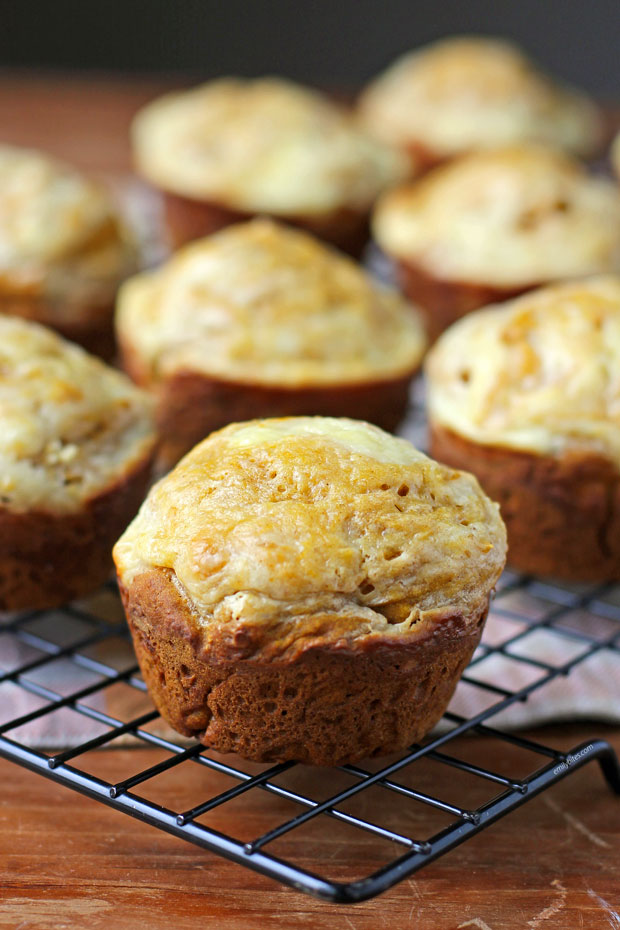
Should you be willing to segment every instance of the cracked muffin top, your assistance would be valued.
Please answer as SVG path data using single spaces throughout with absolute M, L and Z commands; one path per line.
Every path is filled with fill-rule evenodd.
M 204 636 L 229 637 L 255 632 L 262 646 L 276 637 L 318 636 L 333 643 L 368 638 L 420 636 L 442 624 L 447 637 L 453 625 L 481 610 L 503 567 L 506 549 L 505 532 L 497 506 L 487 498 L 472 475 L 452 470 L 426 457 L 407 442 L 366 423 L 347 419 L 299 417 L 234 423 L 203 441 L 152 489 L 140 512 L 115 546 L 114 555 L 121 584 L 128 589 L 135 579 L 155 570 L 167 572 L 187 599 L 188 607 Z
M 442 335 L 427 359 L 428 403 L 432 422 L 475 442 L 542 454 L 585 451 L 606 455 L 620 466 L 620 277 L 605 276 L 545 287 L 506 303 L 477 311 L 462 319 Z

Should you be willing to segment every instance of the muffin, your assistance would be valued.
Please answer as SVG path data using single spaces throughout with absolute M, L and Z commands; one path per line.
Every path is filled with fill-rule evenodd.
M 121 281 L 137 269 L 136 249 L 106 190 L 74 169 L 39 152 L 2 145 L 0 149 L 0 313 L 19 316 L 42 323 L 99 355 L 110 358 L 113 353 L 113 313 L 116 291 Z
M 146 490 L 155 439 L 149 398 L 120 373 L 41 326 L 14 317 L 0 316 L 0 610 L 52 607 L 88 593 L 104 581 L 111 571 L 111 546 L 138 509 Z
M 376 240 L 386 253 L 394 259 L 399 280 L 406 295 L 425 309 L 430 330 L 435 336 L 461 315 L 488 303 L 504 300 L 535 287 L 561 279 L 620 271 L 620 195 L 611 181 L 589 175 L 583 166 L 562 153 L 535 146 L 520 146 L 475 153 L 435 169 L 418 182 L 386 194 L 378 203 L 372 224 Z
M 620 133 L 618 133 L 614 139 L 611 150 L 611 157 L 612 165 L 618 178 L 620 179 Z
M 442 161 L 470 151 L 528 142 L 547 144 L 585 157 L 599 149 L 602 137 L 602 118 L 596 106 L 586 96 L 547 77 L 515 46 L 503 40 L 479 37 L 455 37 L 443 40 L 403 56 L 372 82 L 361 95 L 358 108 L 361 125 L 377 137 L 410 153 L 419 167 L 430 167 Z
M 224 78 L 181 93 L 171 93 L 151 103 L 138 114 L 132 127 L 136 170 L 163 193 L 172 245 L 179 245 L 260 213 L 302 227 L 357 257 L 368 239 L 368 211 L 379 193 L 410 173 L 406 157 L 362 132 L 349 114 L 320 94 L 279 79 L 248 80 Z
M 433 462 L 407 442 L 360 421 L 299 417 L 234 424 L 204 440 L 156 487 L 113 550 L 121 591 L 143 676 L 160 713 L 174 728 L 212 748 L 262 762 L 295 760 L 318 765 L 333 765 L 403 749 L 424 736 L 440 718 L 479 640 L 491 593 L 505 562 L 505 531 L 496 506 L 487 499 L 474 478 Z
M 346 415 L 370 420 L 393 430 L 406 411 L 409 386 L 427 343 L 417 312 L 394 293 L 376 284 L 358 265 L 301 231 L 260 219 L 232 227 L 182 249 L 162 268 L 138 276 L 126 283 L 120 292 L 117 316 L 117 335 L 125 368 L 137 383 L 155 392 L 162 443 L 159 457 L 164 466 L 171 465 L 211 431 L 234 421 L 260 417 L 296 414 Z
M 473 471 L 490 497 L 499 502 L 508 533 L 510 563 L 522 571 L 582 581 L 619 580 L 620 572 L 620 277 L 605 276 L 547 287 L 503 305 L 478 311 L 456 324 L 441 337 L 427 359 L 428 395 L 432 455 L 452 466 Z

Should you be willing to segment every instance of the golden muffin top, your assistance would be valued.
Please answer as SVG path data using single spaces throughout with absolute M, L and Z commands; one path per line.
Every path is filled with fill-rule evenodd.
M 280 79 L 245 80 L 226 77 L 183 92 L 169 94 L 151 103 L 138 114 L 133 125 L 133 141 L 136 165 L 141 174 L 166 191 L 251 212 L 315 215 L 346 207 L 367 210 L 380 191 L 407 176 L 410 166 L 401 154 L 359 130 L 352 117 L 321 94 Z
M 427 272 L 444 280 L 495 285 L 502 287 L 543 284 L 554 279 L 620 271 L 620 194 L 613 182 L 589 175 L 581 164 L 560 152 L 536 146 L 518 146 L 471 154 L 436 168 L 417 182 L 396 189 L 380 198 L 373 220 L 374 236 L 388 253 L 421 266 Z
M 326 637 L 340 641 L 372 634 L 387 636 L 420 635 L 441 616 L 449 632 L 450 621 L 480 609 L 497 581 L 505 560 L 505 530 L 497 506 L 484 495 L 474 477 L 435 463 L 406 442 L 366 423 L 346 419 L 299 417 L 237 423 L 211 435 L 192 450 L 167 477 L 154 486 L 139 513 L 115 547 L 114 555 L 121 582 L 127 588 L 137 576 L 154 569 L 168 570 L 186 595 L 192 612 L 205 631 L 220 628 L 234 637 L 235 630 L 291 622 L 312 636 L 320 628 Z
M 40 152 L 0 144 L 0 296 L 44 297 L 49 300 L 73 305 L 92 300 L 112 300 L 119 281 L 136 267 L 135 247 L 117 214 L 106 190 L 74 169 Z
M 42 326 L 9 316 L 0 316 L 0 505 L 16 511 L 30 509 L 63 512 L 79 509 L 87 500 L 119 482 L 151 452 L 155 441 L 150 399 L 123 375 Z
M 370 84 L 360 98 L 359 112 L 362 125 L 386 141 L 401 146 L 421 144 L 439 157 L 447 157 L 467 151 L 529 141 L 554 145 L 577 154 L 587 154 L 596 148 L 601 139 L 601 121 L 596 107 L 583 95 L 554 81 L 539 71 L 517 47 L 503 40 L 479 37 L 456 37 L 443 40 L 403 56 Z
M 469 314 L 444 333 L 429 355 L 427 364 L 429 413 L 433 422 L 475 442 L 549 455 L 585 451 L 607 455 L 620 466 L 620 278 L 608 276 L 551 286 L 526 294 L 518 299 Z
M 351 383 L 404 376 L 416 369 L 426 346 L 424 330 L 416 312 L 399 295 L 378 285 L 354 262 L 305 233 L 262 219 L 234 226 L 180 250 L 164 267 L 130 279 L 120 291 L 117 315 L 117 332 L 131 371 L 140 383 L 154 382 L 183 370 L 224 379 L 289 387 Z

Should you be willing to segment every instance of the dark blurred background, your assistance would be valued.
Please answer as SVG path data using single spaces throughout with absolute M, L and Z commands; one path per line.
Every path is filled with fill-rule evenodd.
M 0 0 L 0 67 L 46 70 L 89 70 L 209 77 L 227 72 L 249 76 L 277 72 L 295 79 L 346 90 L 360 85 L 401 52 L 447 34 L 465 32 L 509 36 L 521 44 L 549 70 L 607 100 L 620 100 L 620 0 L 509 0 L 386 0 L 374 3 L 357 0 L 290 2 L 176 0 Z

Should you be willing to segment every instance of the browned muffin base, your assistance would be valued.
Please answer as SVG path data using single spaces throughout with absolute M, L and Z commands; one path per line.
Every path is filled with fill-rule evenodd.
M 387 381 L 352 385 L 291 389 L 222 381 L 187 371 L 163 382 L 157 388 L 157 419 L 161 440 L 158 461 L 164 467 L 172 466 L 197 443 L 212 432 L 229 424 L 257 418 L 309 415 L 340 416 L 370 421 L 392 432 L 404 417 L 408 402 L 409 386 L 413 374 Z M 140 383 L 140 375 L 130 357 L 124 355 L 128 372 Z
M 458 159 L 480 150 L 476 146 L 449 153 L 441 153 L 421 141 L 411 139 L 402 147 L 410 155 L 417 176 L 427 172 L 438 166 Z M 603 113 L 599 113 L 601 120 L 601 131 L 598 138 L 591 139 L 588 148 L 573 154 L 587 161 L 602 156 L 609 148 L 617 131 L 617 116 L 607 110 Z M 521 142 L 528 144 L 526 139 Z M 518 144 L 516 139 L 513 144 Z
M 0 296 L 0 313 L 15 316 L 47 326 L 65 338 L 80 345 L 88 351 L 106 360 L 113 359 L 116 349 L 113 326 L 114 302 L 78 309 L 70 320 L 67 314 L 63 313 L 64 318 L 60 320 L 57 309 L 43 297 L 29 296 L 6 296 Z
M 0 503 L 0 610 L 40 609 L 54 607 L 90 593 L 107 579 L 112 568 L 111 551 L 113 545 L 136 513 L 145 495 L 151 472 L 151 456 L 121 480 L 87 502 L 79 512 L 66 514 L 40 510 L 17 512 Z
M 442 155 L 437 152 L 423 143 L 418 141 L 409 141 L 404 147 L 411 159 L 417 177 L 450 160 L 451 156 Z
M 614 464 L 600 455 L 566 454 L 561 457 L 543 456 L 503 448 L 480 445 L 463 438 L 444 428 L 434 425 L 431 429 L 430 453 L 433 457 L 451 466 L 474 473 L 489 496 L 500 504 L 502 517 L 507 527 L 509 550 L 508 563 L 523 572 L 580 581 L 620 580 L 620 474 Z
M 190 241 L 204 237 L 234 223 L 248 221 L 259 214 L 231 209 L 221 204 L 196 200 L 165 192 L 163 196 L 166 224 L 173 250 Z M 314 235 L 355 258 L 360 257 L 369 239 L 369 212 L 342 208 L 319 216 L 289 215 L 273 215 L 273 219 L 298 227 Z
M 154 569 L 135 578 L 129 590 L 121 591 L 140 667 L 150 693 L 161 715 L 177 730 L 221 752 L 235 752 L 245 758 L 261 762 L 296 761 L 317 765 L 331 766 L 401 750 L 422 738 L 440 719 L 479 640 L 488 605 L 475 618 L 446 618 L 445 633 L 406 641 L 359 642 L 352 645 L 310 643 L 270 661 L 259 653 L 233 661 L 219 661 L 217 646 L 206 644 L 186 599 L 175 585 L 170 571 Z
M 394 259 L 395 269 L 400 288 L 408 299 L 419 306 L 425 319 L 430 338 L 434 341 L 449 326 L 458 319 L 470 312 L 488 304 L 506 301 L 538 286 L 537 284 L 512 288 L 502 288 L 489 285 L 445 280 L 435 277 L 416 264 L 402 260 Z

